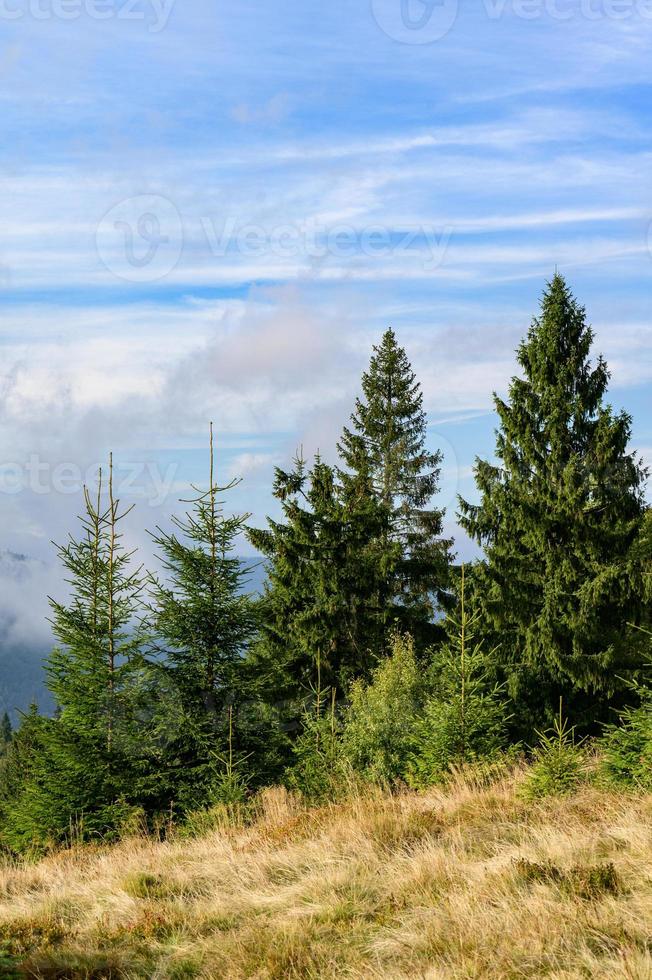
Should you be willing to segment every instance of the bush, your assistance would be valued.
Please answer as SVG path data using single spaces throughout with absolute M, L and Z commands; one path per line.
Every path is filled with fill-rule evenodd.
M 452 767 L 482 760 L 493 760 L 504 749 L 507 741 L 506 724 L 509 719 L 503 688 L 491 682 L 482 643 L 476 640 L 479 616 L 468 611 L 465 593 L 465 575 L 462 568 L 459 615 L 449 615 L 447 623 L 448 640 L 433 657 L 429 673 L 429 695 L 421 717 L 415 725 L 415 747 L 410 759 L 408 779 L 413 786 L 421 787 L 440 781 Z
M 621 713 L 619 723 L 608 727 L 600 745 L 601 750 L 600 775 L 609 783 L 628 786 L 648 791 L 652 790 L 652 689 L 635 686 L 641 702 L 637 708 L 629 707 Z
M 491 693 L 485 694 L 477 693 L 467 697 L 463 713 L 459 696 L 447 701 L 432 698 L 426 703 L 423 716 L 416 725 L 415 732 L 417 746 L 410 760 L 408 782 L 417 789 L 440 782 L 453 767 L 470 763 L 495 760 L 501 755 L 505 742 L 505 710 L 501 701 Z
M 415 749 L 417 723 L 424 701 L 424 679 L 415 658 L 412 639 L 408 636 L 395 635 L 391 655 L 376 668 L 368 685 L 360 681 L 353 683 L 350 696 L 350 706 L 346 714 L 342 740 L 343 758 L 367 779 L 383 784 L 390 784 L 406 776 L 410 759 Z
M 330 710 L 325 711 L 320 699 L 312 711 L 307 711 L 304 716 L 302 731 L 293 748 L 294 762 L 287 774 L 287 784 L 290 789 L 298 790 L 307 799 L 317 802 L 337 796 L 344 780 L 345 763 L 335 710 L 335 701 L 331 702 Z
M 569 727 L 567 720 L 563 718 L 561 700 L 559 715 L 552 729 L 540 734 L 540 745 L 534 750 L 532 766 L 523 787 L 523 793 L 526 798 L 533 799 L 554 795 L 562 795 L 574 791 L 586 776 L 586 754 L 583 747 L 583 742 L 576 742 L 574 727 Z

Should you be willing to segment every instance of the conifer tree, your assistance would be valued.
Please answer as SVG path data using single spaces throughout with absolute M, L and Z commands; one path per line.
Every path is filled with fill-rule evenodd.
M 416 726 L 415 748 L 410 762 L 409 781 L 416 786 L 428 785 L 442 779 L 454 765 L 495 759 L 506 746 L 508 714 L 504 692 L 493 678 L 493 654 L 485 651 L 480 634 L 480 616 L 467 589 L 465 565 L 462 565 L 459 589 L 458 611 L 449 613 L 446 624 L 447 640 L 432 653 L 428 682 L 428 692 L 422 714 Z
M 616 414 L 604 401 L 610 376 L 604 359 L 590 360 L 593 335 L 584 310 L 575 300 L 562 277 L 556 274 L 544 295 L 540 313 L 516 353 L 523 375 L 512 379 L 508 401 L 494 396 L 500 425 L 497 435 L 496 462 L 476 461 L 475 475 L 481 498 L 477 505 L 460 500 L 462 525 L 485 550 L 487 560 L 477 568 L 476 591 L 482 595 L 487 626 L 498 636 L 513 700 L 529 714 L 547 708 L 549 721 L 562 691 L 573 718 L 581 700 L 590 714 L 618 684 L 618 675 L 636 665 L 635 649 L 627 638 L 626 622 L 637 622 L 642 608 L 628 575 L 628 559 L 641 524 L 643 470 L 635 455 L 628 450 L 632 419 L 624 412 Z M 571 690 L 588 692 L 585 698 L 570 699 Z
M 82 533 L 57 549 L 67 575 L 71 595 L 65 603 L 51 600 L 53 631 L 60 644 L 50 656 L 46 666 L 48 686 L 56 698 L 56 718 L 43 720 L 34 712 L 23 722 L 16 759 L 22 758 L 25 744 L 32 744 L 23 731 L 37 735 L 37 746 L 25 756 L 28 762 L 11 818 L 16 836 L 20 826 L 30 827 L 32 846 L 63 840 L 75 824 L 80 835 L 106 834 L 119 827 L 134 809 L 157 798 L 160 782 L 146 753 L 147 736 L 138 699 L 147 670 L 144 655 L 144 636 L 138 619 L 143 583 L 139 569 L 133 569 L 132 554 L 124 550 L 120 524 L 131 508 L 123 509 L 114 495 L 112 461 L 109 468 L 108 501 L 104 502 L 101 470 L 95 496 L 85 489 L 85 512 L 81 519 Z
M 432 639 L 438 634 L 432 621 L 447 596 L 450 542 L 442 539 L 443 511 L 430 505 L 438 490 L 442 454 L 427 449 L 427 418 L 423 406 L 423 394 L 404 349 L 399 346 L 392 329 L 385 331 L 380 346 L 375 347 L 369 368 L 362 377 L 362 398 L 357 399 L 350 427 L 345 427 L 338 448 L 343 467 L 341 477 L 345 485 L 350 476 L 368 475 L 374 496 L 390 512 L 389 525 L 378 542 L 386 572 L 377 601 L 386 609 L 387 622 L 398 622 L 401 629 L 410 631 L 416 640 Z
M 318 457 L 309 471 L 302 457 L 298 456 L 290 473 L 277 468 L 273 493 L 282 505 L 284 521 L 269 519 L 267 529 L 249 529 L 249 540 L 268 558 L 268 580 L 261 604 L 261 638 L 254 651 L 252 662 L 267 684 L 267 695 L 282 700 L 306 697 L 312 689 L 318 666 L 324 687 L 334 687 L 340 695 L 355 677 L 368 675 L 382 641 L 384 626 L 384 610 L 377 601 L 382 581 L 383 557 L 377 544 L 387 524 L 387 510 L 377 503 L 363 477 L 349 479 L 343 486 L 337 484 L 335 471 Z
M 154 608 L 156 628 L 165 646 L 166 673 L 177 689 L 183 720 L 168 745 L 169 764 L 177 773 L 179 805 L 185 807 L 202 805 L 218 795 L 227 773 L 226 757 L 230 757 L 233 774 L 233 752 L 240 753 L 237 707 L 246 699 L 244 656 L 256 628 L 254 604 L 245 589 L 249 568 L 233 551 L 249 516 L 226 516 L 220 496 L 232 489 L 240 481 L 234 480 L 221 488 L 216 482 L 212 423 L 210 433 L 209 481 L 207 490 L 192 486 L 197 495 L 187 502 L 191 509 L 181 518 L 173 517 L 174 532 L 164 532 L 159 528 L 153 538 L 160 551 L 165 575 L 163 581 L 154 582 Z
M 39 785 L 37 771 L 48 740 L 49 730 L 56 722 L 39 714 L 36 704 L 32 703 L 27 712 L 21 714 L 19 726 L 0 758 L 0 842 L 5 848 L 21 853 L 28 851 L 44 837 L 42 823 L 40 817 L 41 807 L 34 808 L 30 806 L 30 796 L 36 791 L 47 795 L 47 785 Z M 31 821 L 36 808 L 36 829 Z
M 143 637 L 138 620 L 144 583 L 140 568 L 133 567 L 133 553 L 125 550 L 122 542 L 121 523 L 133 509 L 133 505 L 123 510 L 114 493 L 112 458 L 109 460 L 108 501 L 105 506 L 102 497 L 102 473 L 100 469 L 96 499 L 85 489 L 86 512 L 82 520 L 83 533 L 79 541 L 71 536 L 66 544 L 58 547 L 59 557 L 69 577 L 71 596 L 68 604 L 51 600 L 53 630 L 61 645 L 52 653 L 47 666 L 48 685 L 55 697 L 62 721 L 71 733 L 78 732 L 81 737 L 90 736 L 95 744 L 102 745 L 107 764 L 121 747 L 120 723 L 124 719 L 125 699 L 133 690 L 134 675 L 143 665 Z

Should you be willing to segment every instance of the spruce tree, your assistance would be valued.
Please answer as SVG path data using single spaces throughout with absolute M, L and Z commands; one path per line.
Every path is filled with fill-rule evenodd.
M 541 310 L 516 354 L 523 374 L 512 379 L 508 401 L 494 396 L 500 425 L 497 435 L 496 462 L 476 461 L 475 473 L 481 501 L 476 505 L 460 499 L 462 527 L 485 549 L 486 561 L 477 568 L 475 590 L 482 595 L 486 624 L 498 640 L 514 703 L 531 719 L 533 713 L 551 718 L 562 691 L 570 712 L 584 710 L 590 718 L 619 683 L 618 676 L 637 666 L 636 650 L 628 640 L 626 623 L 638 621 L 642 607 L 628 573 L 629 556 L 642 520 L 644 470 L 628 447 L 632 419 L 624 412 L 617 414 L 604 402 L 610 374 L 602 357 L 590 362 L 593 335 L 584 310 L 575 300 L 562 277 L 556 274 L 543 296 Z
M 20 853 L 37 850 L 48 836 L 48 829 L 43 827 L 41 817 L 42 806 L 30 806 L 35 790 L 45 798 L 49 787 L 38 779 L 37 773 L 44 755 L 54 721 L 39 714 L 36 704 L 32 703 L 27 712 L 21 713 L 19 726 L 0 758 L 0 843 L 6 849 Z
M 237 479 L 220 488 L 216 482 L 212 424 L 210 430 L 209 484 L 206 489 L 192 486 L 197 495 L 187 502 L 191 509 L 181 518 L 173 517 L 174 531 L 166 533 L 159 528 L 153 538 L 160 551 L 165 576 L 162 581 L 153 581 L 155 627 L 164 645 L 166 675 L 178 692 L 183 721 L 168 746 L 169 765 L 176 773 L 178 804 L 182 809 L 203 804 L 218 797 L 230 770 L 233 774 L 233 752 L 243 754 L 237 709 L 247 697 L 243 658 L 256 628 L 254 604 L 245 590 L 249 567 L 233 552 L 249 516 L 226 516 L 220 496 L 235 487 Z
M 482 644 L 480 615 L 466 586 L 466 570 L 462 565 L 457 610 L 448 614 L 446 625 L 447 637 L 445 642 L 433 652 L 428 674 L 428 691 L 422 714 L 416 726 L 416 746 L 412 756 L 408 778 L 411 785 L 422 786 L 441 781 L 454 765 L 495 760 L 506 745 L 508 713 L 504 690 L 494 681 L 492 664 L 493 654 L 488 654 Z
M 139 569 L 133 569 L 132 554 L 124 550 L 120 524 L 131 508 L 123 510 L 114 495 L 112 464 L 109 465 L 108 500 L 104 500 L 101 470 L 95 496 L 85 489 L 85 510 L 80 538 L 72 537 L 57 550 L 67 575 L 70 593 L 66 603 L 51 599 L 53 631 L 60 643 L 46 663 L 47 683 L 55 698 L 57 709 L 54 719 L 42 719 L 33 711 L 21 727 L 16 758 L 24 755 L 28 762 L 11 817 L 15 838 L 21 834 L 19 825 L 30 828 L 31 847 L 67 839 L 74 825 L 81 836 L 112 833 L 142 805 L 151 807 L 158 799 L 160 780 L 147 753 L 148 737 L 139 700 L 147 671 L 144 655 L 144 638 L 139 618 L 143 585 Z M 25 755 L 26 734 L 35 733 L 38 744 Z
M 384 609 L 377 600 L 382 583 L 383 557 L 377 544 L 387 526 L 387 510 L 377 503 L 364 476 L 350 479 L 342 486 L 337 483 L 335 471 L 317 456 L 310 470 L 299 455 L 291 471 L 276 470 L 273 493 L 282 505 L 283 521 L 268 519 L 267 529 L 249 529 L 249 539 L 268 558 L 268 579 L 261 603 L 261 637 L 252 655 L 252 664 L 266 688 L 266 697 L 284 701 L 309 697 L 319 670 L 324 688 L 334 688 L 340 696 L 355 677 L 368 676 L 384 637 Z
M 386 572 L 376 601 L 385 608 L 387 624 L 398 623 L 401 629 L 410 631 L 417 640 L 431 640 L 439 634 L 433 623 L 437 613 L 446 602 L 451 542 L 442 539 L 443 511 L 432 506 L 432 499 L 438 491 L 442 454 L 427 448 L 427 418 L 423 405 L 423 394 L 404 349 L 399 346 L 393 331 L 389 328 L 374 351 L 369 367 L 362 377 L 362 398 L 357 398 L 350 428 L 345 426 L 338 448 L 343 467 L 340 476 L 345 485 L 349 478 L 368 474 L 374 496 L 389 512 L 389 525 L 377 543 Z

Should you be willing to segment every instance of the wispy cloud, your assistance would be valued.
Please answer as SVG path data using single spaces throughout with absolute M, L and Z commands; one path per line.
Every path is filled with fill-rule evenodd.
M 390 322 L 397 328 L 423 383 L 433 442 L 447 453 L 446 499 L 449 505 L 476 452 L 490 453 L 493 441 L 492 390 L 504 391 L 515 368 L 514 349 L 533 316 L 544 281 L 558 265 L 568 276 L 596 325 L 596 341 L 612 368 L 612 398 L 634 414 L 636 445 L 651 445 L 652 332 L 650 325 L 652 143 L 650 139 L 651 22 L 580 17 L 577 4 L 569 21 L 520 19 L 509 2 L 491 17 L 485 4 L 460 4 L 454 27 L 433 45 L 401 44 L 383 31 L 369 4 L 250 0 L 226 7 L 209 0 L 176 0 L 164 29 L 152 33 L 147 22 L 42 19 L 4 22 L 0 61 L 4 137 L 0 150 L 0 445 L 0 465 L 24 465 L 32 455 L 51 468 L 71 463 L 86 473 L 113 449 L 129 461 L 173 470 L 168 495 L 157 508 L 140 491 L 129 534 L 146 551 L 145 525 L 167 519 L 186 480 L 201 478 L 208 420 L 216 422 L 223 471 L 246 478 L 233 503 L 261 519 L 268 508 L 272 467 L 299 447 L 329 455 L 351 408 L 371 345 Z M 0 489 L 1 548 L 30 552 L 40 563 L 25 588 L 26 595 L 57 587 L 49 540 L 64 535 L 78 509 L 75 494 Z M 30 612 L 14 587 L 5 590 L 18 632 Z

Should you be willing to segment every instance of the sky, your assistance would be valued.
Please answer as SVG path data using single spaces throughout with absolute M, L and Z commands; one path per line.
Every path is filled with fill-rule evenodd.
M 424 388 L 429 444 L 445 456 L 440 499 L 461 558 L 474 552 L 455 527 L 456 494 L 473 497 L 473 459 L 491 456 L 494 444 L 493 391 L 504 394 L 516 368 L 514 350 L 531 322 L 546 282 L 558 267 L 584 306 L 612 372 L 610 400 L 633 415 L 633 447 L 652 463 L 652 57 L 652 0 L 240 0 L 0 0 L 0 212 L 0 643 L 48 645 L 47 596 L 66 592 L 52 545 L 74 530 L 82 489 L 112 450 L 120 496 L 137 505 L 125 527 L 126 543 L 153 564 L 148 528 L 166 525 L 191 481 L 206 483 L 208 422 L 215 422 L 219 479 L 243 478 L 227 504 L 260 525 L 275 508 L 270 491 L 275 465 L 287 466 L 298 447 L 332 459 L 337 436 L 349 416 L 372 345 L 393 326 Z

